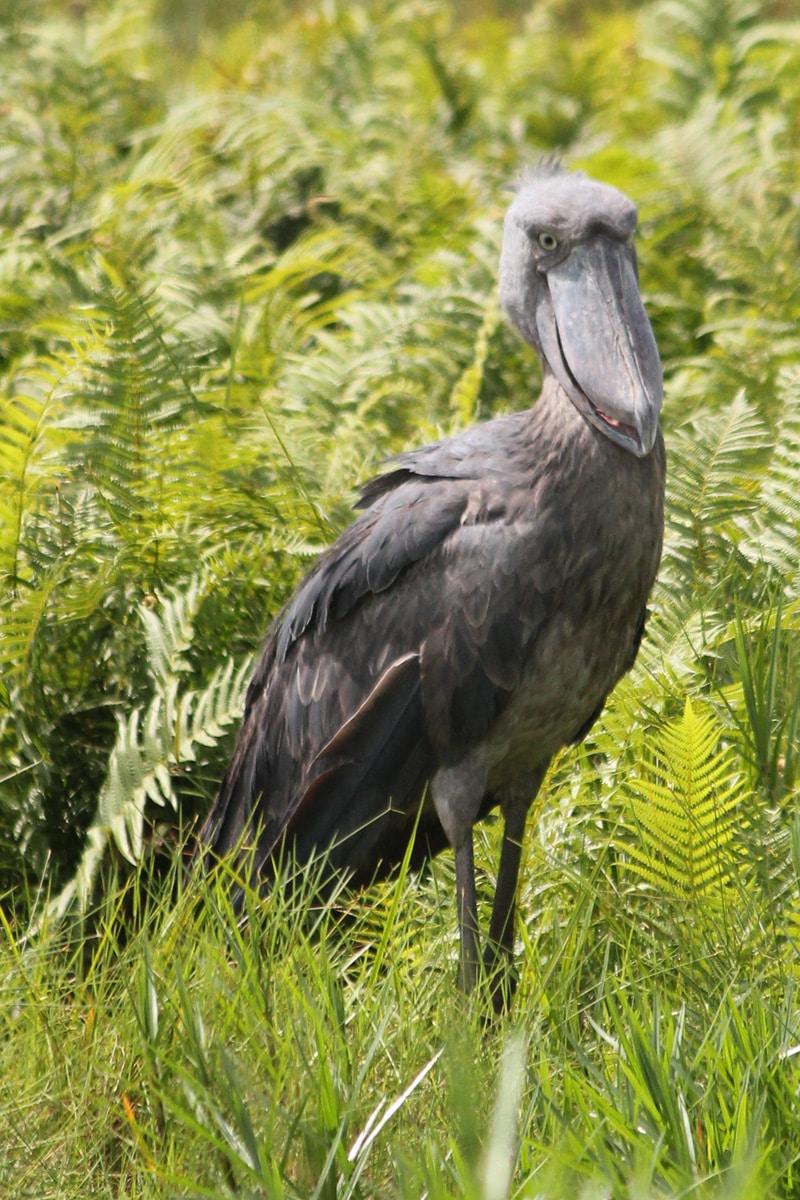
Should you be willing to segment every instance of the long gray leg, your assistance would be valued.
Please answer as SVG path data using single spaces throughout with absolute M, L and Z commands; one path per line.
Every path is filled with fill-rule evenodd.
M 435 774 L 431 782 L 431 792 L 437 814 L 455 854 L 457 902 L 460 942 L 460 955 L 458 985 L 463 992 L 471 992 L 476 986 L 480 971 L 480 959 L 473 849 L 472 827 L 477 817 L 485 790 L 486 770 L 485 755 L 479 752 L 468 756 L 453 766 L 442 768 Z
M 546 772 L 545 767 L 528 777 L 524 790 L 515 788 L 515 793 L 501 805 L 505 823 L 495 896 L 490 924 L 489 939 L 484 959 L 492 1004 L 496 1011 L 500 1012 L 507 1008 L 513 995 L 514 981 L 510 970 L 513 958 L 515 932 L 516 896 L 522 846 L 527 815 Z
M 455 852 L 457 904 L 460 939 L 460 956 L 458 980 L 459 989 L 466 994 L 472 992 L 477 985 L 480 968 L 480 953 L 472 834 L 470 832 Z

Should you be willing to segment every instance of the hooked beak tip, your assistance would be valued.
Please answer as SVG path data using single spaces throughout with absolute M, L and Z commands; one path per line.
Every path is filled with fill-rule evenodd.
M 647 419 L 630 424 L 605 412 L 583 394 L 594 417 L 605 426 L 612 439 L 630 449 L 639 458 L 647 457 L 654 447 L 658 431 L 658 406 L 648 406 Z M 655 419 L 650 418 L 651 412 L 655 412 Z

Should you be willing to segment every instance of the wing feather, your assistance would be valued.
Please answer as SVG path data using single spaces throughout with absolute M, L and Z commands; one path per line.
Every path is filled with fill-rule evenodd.
M 403 854 L 414 825 L 417 803 L 434 764 L 422 723 L 419 655 L 410 653 L 394 662 L 382 675 L 368 696 L 321 750 L 309 768 L 308 781 L 285 825 L 284 836 L 291 839 L 299 862 L 307 860 L 315 851 L 329 850 L 331 865 L 367 879 L 384 858 L 393 863 Z
M 532 486 L 529 457 L 525 476 L 513 470 L 521 418 L 496 421 L 508 444 L 498 447 L 496 428 L 488 474 L 483 433 L 476 432 L 402 457 L 400 467 L 363 490 L 369 507 L 320 559 L 271 630 L 248 693 L 245 718 L 229 769 L 201 837 L 217 853 L 230 849 L 246 833 L 259 838 L 258 866 L 262 868 L 284 838 L 291 837 L 301 860 L 316 848 L 337 844 L 333 863 L 362 875 L 380 859 L 397 862 L 405 851 L 426 783 L 439 763 L 455 760 L 464 747 L 485 735 L 519 682 L 529 648 L 553 604 L 551 569 L 541 563 L 538 586 L 535 541 L 527 538 L 515 511 L 529 511 Z M 436 842 L 442 831 L 422 828 Z

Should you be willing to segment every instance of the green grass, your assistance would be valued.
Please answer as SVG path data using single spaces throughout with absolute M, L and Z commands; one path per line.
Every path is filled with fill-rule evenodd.
M 0 1186 L 8 1194 L 33 1197 L 112 1196 L 390 1197 L 789 1196 L 796 1190 L 800 1140 L 796 1111 L 800 1072 L 793 955 L 758 927 L 756 911 L 734 913 L 741 927 L 716 928 L 665 900 L 660 925 L 646 919 L 652 904 L 612 884 L 612 849 L 581 847 L 573 836 L 574 862 L 550 861 L 531 846 L 525 875 L 519 987 L 511 1016 L 490 1021 L 481 998 L 463 999 L 454 988 L 457 948 L 451 865 L 445 857 L 421 877 L 407 875 L 319 907 L 307 880 L 288 901 L 280 890 L 264 900 L 246 889 L 241 914 L 233 910 L 227 873 L 171 889 L 140 872 L 92 916 L 90 932 L 58 930 L 27 939 L 5 924 L 1 955 L 0 1120 L 5 1131 Z M 480 859 L 490 866 L 495 830 L 480 837 Z

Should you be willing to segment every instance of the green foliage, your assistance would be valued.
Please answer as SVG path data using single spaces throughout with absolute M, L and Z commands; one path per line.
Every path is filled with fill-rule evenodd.
M 203 573 L 203 600 L 185 656 L 187 689 L 200 691 L 231 659 L 240 666 L 312 554 L 347 520 L 347 490 L 387 453 L 511 405 L 526 404 L 536 389 L 536 368 L 499 319 L 494 293 L 502 185 L 527 158 L 566 140 L 571 158 L 629 189 L 642 202 L 644 282 L 665 359 L 671 464 L 668 536 L 648 655 L 650 669 L 667 657 L 680 678 L 709 682 L 709 665 L 730 662 L 729 605 L 756 612 L 797 578 L 797 300 L 791 268 L 792 133 L 799 101 L 789 66 L 798 41 L 752 6 L 677 5 L 593 17 L 577 38 L 557 6 L 543 6 L 519 29 L 485 18 L 458 31 L 447 8 L 388 4 L 315 14 L 287 11 L 274 37 L 253 40 L 258 21 L 201 26 L 209 51 L 165 70 L 176 26 L 151 20 L 139 6 L 104 5 L 77 22 L 16 20 L 1 48 L 15 82 L 14 147 L 2 164 L 7 236 L 0 259 L 3 346 L 2 663 L 7 708 L 1 734 L 10 766 L 2 809 L 33 877 L 48 866 L 56 885 L 72 879 L 86 825 L 107 825 L 97 806 L 127 744 L 133 791 L 158 799 L 131 758 L 141 716 L 154 701 L 139 629 L 140 606 Z M 208 804 L 231 743 L 207 745 L 191 785 L 170 796 L 189 820 Z M 659 20 L 677 30 L 671 59 L 653 32 Z M 629 81 L 622 110 L 611 101 L 620 72 Z
M 717 948 L 713 969 L 725 983 L 715 995 L 693 980 L 682 952 L 664 958 L 664 930 L 644 927 L 624 903 L 611 912 L 602 875 L 582 887 L 581 945 L 540 920 L 537 952 L 524 959 L 517 1019 L 487 1026 L 478 1006 L 468 1007 L 452 988 L 458 949 L 452 933 L 452 904 L 442 905 L 443 878 L 400 876 L 373 889 L 372 906 L 345 896 L 322 908 L 315 903 L 312 879 L 299 880 L 290 899 L 278 888 L 266 904 L 244 884 L 241 912 L 234 912 L 228 873 L 166 889 L 141 867 L 122 892 L 103 898 L 93 941 L 76 945 L 52 930 L 48 942 L 24 941 L 4 922 L 1 941 L 0 1111 L 6 1131 L 0 1181 L 4 1189 L 37 1196 L 185 1195 L 275 1197 L 496 1197 L 673 1196 L 791 1196 L 799 1157 L 794 1098 L 798 1084 L 794 972 L 774 986 L 734 944 Z M 628 951 L 650 947 L 653 974 L 644 987 L 630 984 L 630 963 L 613 958 L 619 937 Z M 589 993 L 579 979 L 590 941 L 598 955 Z M 375 951 L 377 922 L 387 952 Z
M 146 652 L 146 663 L 154 691 L 147 708 L 136 707 L 126 716 L 117 715 L 117 738 L 108 760 L 107 775 L 99 794 L 97 812 L 77 870 L 50 909 L 50 917 L 65 913 L 74 900 L 84 912 L 109 841 L 129 863 L 134 864 L 142 858 L 145 829 L 145 808 L 147 803 L 178 810 L 178 798 L 174 784 L 174 772 L 189 772 L 201 748 L 214 747 L 234 720 L 239 719 L 247 680 L 253 665 L 247 657 L 237 669 L 231 657 L 217 668 L 202 691 L 194 691 L 183 684 L 189 666 L 183 655 L 191 647 L 202 590 L 195 580 L 186 595 L 176 594 L 169 600 L 153 597 L 159 611 L 143 605 L 140 609 Z
M 777 0 L 687 0 L 452 7 L 448 0 L 368 0 L 348 6 L 245 0 L 229 5 L 94 0 L 71 6 L 8 1 L 1 6 L 0 311 L 0 1118 L 6 1131 L 0 1190 L 14 1195 L 567 1197 L 788 1196 L 797 1191 L 797 958 L 800 479 L 800 292 L 797 287 L 800 114 L 800 25 L 793 5 Z M 401 878 L 319 911 L 305 887 L 264 904 L 245 887 L 241 923 L 224 876 L 181 890 L 181 832 L 207 811 L 227 761 L 254 650 L 315 553 L 349 520 L 351 491 L 386 455 L 533 400 L 539 368 L 500 318 L 494 286 L 506 187 L 520 168 L 553 149 L 637 199 L 642 282 L 665 367 L 669 471 L 664 559 L 637 668 L 616 690 L 588 742 L 555 762 L 530 832 L 520 900 L 521 975 L 512 1025 L 488 1029 L 453 996 L 453 865 L 445 855 L 421 879 Z M 478 862 L 494 870 L 498 830 L 490 822 L 478 843 Z
M 795 649 L 796 604 L 785 607 L 779 595 L 773 604 L 747 621 L 738 612 L 732 627 L 733 682 L 723 691 L 723 699 L 739 729 L 743 753 L 754 789 L 763 789 L 771 800 L 780 802 L 793 792 L 795 781 L 800 694 L 796 678 Z
M 736 837 L 746 830 L 738 768 L 730 749 L 717 749 L 721 730 L 711 713 L 696 712 L 687 697 L 683 717 L 661 729 L 654 745 L 654 759 L 640 779 L 627 780 L 632 820 L 638 838 L 626 847 L 633 871 L 657 890 L 679 898 L 686 903 L 688 917 L 697 919 L 710 910 L 723 909 L 740 865 L 736 851 Z

